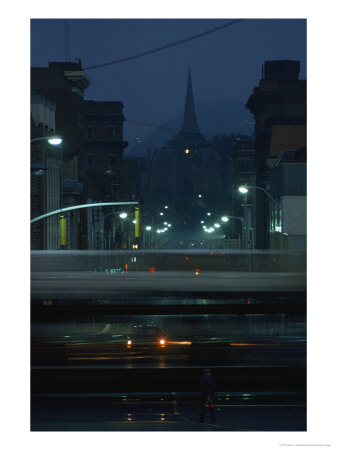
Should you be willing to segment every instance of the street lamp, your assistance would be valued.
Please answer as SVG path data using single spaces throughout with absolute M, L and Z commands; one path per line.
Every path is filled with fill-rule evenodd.
M 144 248 L 148 247 L 148 242 L 147 242 L 148 240 L 146 234 L 149 234 L 147 233 L 143 233 L 143 248 L 146 249 Z M 152 230 L 152 226 L 148 225 L 144 227 L 147 232 L 148 232 Z M 151 245 L 153 240 L 152 236 L 152 233 L 150 234 L 151 238 Z
M 60 136 L 54 135 L 52 136 L 47 136 L 43 137 L 35 138 L 30 141 L 31 143 L 36 141 L 47 140 L 49 144 L 55 146 L 59 146 L 63 141 L 63 140 Z
M 240 186 L 238 189 L 240 193 L 244 194 L 248 193 L 248 189 L 244 186 Z
M 129 215 L 125 212 L 120 213 L 118 212 L 112 212 L 105 215 L 103 221 L 103 238 L 105 241 L 105 220 L 109 217 L 118 214 L 121 219 L 124 219 Z M 113 242 L 115 242 L 115 236 L 116 232 L 115 227 L 116 229 L 115 219 L 113 219 L 113 227 L 112 232 Z M 110 233 L 109 231 L 108 248 L 110 251 L 111 244 L 110 237 Z
M 240 186 L 238 189 L 238 191 L 242 194 L 247 194 L 249 189 L 254 189 L 262 191 L 277 207 L 280 211 L 282 208 L 282 206 L 268 193 L 265 189 L 258 186 Z M 246 219 L 247 213 L 246 208 L 247 210 L 247 206 L 245 201 L 244 203 L 245 221 L 245 223 L 247 223 Z M 247 236 L 247 232 L 246 230 L 246 234 Z
M 244 217 L 236 216 L 223 216 L 222 215 L 221 220 L 225 223 L 229 222 L 230 219 L 236 219 L 240 221 L 241 223 L 241 239 L 243 239 L 243 235 L 244 229 L 245 220 Z M 236 235 L 237 233 L 239 237 L 240 240 L 240 235 L 239 235 L 236 230 L 231 227 L 229 223 L 228 225 Z
M 255 189 L 260 190 L 266 194 L 271 201 L 273 201 L 281 210 L 281 205 L 264 189 L 260 187 L 256 186 L 240 186 L 238 189 L 241 194 L 247 194 L 249 189 Z

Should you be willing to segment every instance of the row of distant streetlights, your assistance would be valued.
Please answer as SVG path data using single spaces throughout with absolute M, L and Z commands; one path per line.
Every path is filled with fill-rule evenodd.
M 249 224 L 248 223 L 247 209 L 245 206 L 244 210 L 244 217 L 234 216 L 222 216 L 220 220 L 226 224 L 231 218 L 240 220 L 242 227 L 242 238 L 245 233 L 244 242 L 245 249 L 248 245 L 248 228 Z M 239 193 L 244 195 L 248 193 L 250 189 L 257 189 L 263 191 L 265 195 L 267 195 L 270 200 L 281 210 L 281 205 L 264 189 L 260 187 L 256 186 L 240 186 L 238 189 Z M 203 224 L 203 228 L 205 232 L 211 233 L 215 231 L 215 229 L 219 229 L 221 226 L 219 222 L 219 216 L 213 213 L 208 212 L 207 214 L 208 216 L 215 215 L 218 220 L 213 226 L 209 227 Z M 201 224 L 206 223 L 202 219 Z M 247 205 L 245 203 L 243 206 Z M 201 197 L 201 195 L 198 196 Z
M 50 145 L 54 146 L 58 146 L 62 144 L 63 140 L 60 136 L 54 135 L 50 136 L 35 138 L 30 141 L 31 143 L 39 141 L 47 140 Z M 279 209 L 282 206 L 264 189 L 257 186 L 239 186 L 238 191 L 242 194 L 247 194 L 250 189 L 258 189 L 264 192 L 268 197 L 272 201 L 276 204 Z M 241 221 L 242 227 L 246 226 L 244 217 L 232 216 L 222 216 L 221 221 L 225 223 L 231 218 L 237 219 Z M 209 233 L 213 232 L 221 226 L 217 221 L 213 227 L 207 228 L 204 224 L 203 226 L 204 230 Z M 171 224 L 164 222 L 165 227 L 162 229 L 158 229 L 156 230 L 158 234 L 167 231 L 171 226 Z M 120 218 L 124 219 L 127 217 L 127 213 L 123 212 L 119 214 Z M 147 225 L 144 230 L 150 231 L 152 230 L 152 226 Z M 212 213 L 209 212 L 206 214 L 211 217 Z M 199 193 L 198 197 L 200 198 L 203 196 Z M 160 212 L 161 217 L 165 213 Z M 205 221 L 201 221 L 202 225 Z M 163 208 L 168 208 L 168 205 Z M 219 216 L 213 213 L 213 215 Z M 135 220 L 132 222 L 135 223 Z
M 207 227 L 206 225 L 203 225 L 203 229 L 206 230 L 204 231 L 210 233 L 215 231 L 215 228 L 219 229 L 221 225 L 217 222 L 213 224 L 215 225 L 208 228 Z M 222 216 L 220 220 L 225 223 L 229 221 L 229 218 L 236 218 L 241 219 L 241 218 L 233 216 Z M 214 213 L 212 213 L 208 212 L 207 214 L 208 216 L 215 215 L 218 219 L 219 221 L 219 216 Z M 204 224 L 206 222 L 202 220 L 200 224 Z

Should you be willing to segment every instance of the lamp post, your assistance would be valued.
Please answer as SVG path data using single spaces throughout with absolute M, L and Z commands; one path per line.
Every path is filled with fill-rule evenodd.
M 243 202 L 241 205 L 243 207 L 244 215 L 244 217 L 243 226 L 244 224 L 243 233 L 244 248 L 247 249 L 251 249 L 251 241 L 249 238 L 249 232 L 252 227 L 251 226 L 252 221 L 251 212 L 251 205 L 247 203 L 247 198 L 246 194 L 248 193 L 248 188 L 245 186 L 240 186 L 239 189 L 238 189 L 240 193 L 244 195 Z
M 149 233 L 145 233 L 147 232 L 151 232 L 150 235 L 151 233 L 151 241 L 152 243 L 152 226 L 148 225 L 149 226 L 145 226 L 145 230 L 146 232 L 143 233 L 143 249 L 145 249 L 148 245 L 148 240 L 146 236 Z
M 242 206 L 244 207 L 245 217 L 245 219 L 248 212 L 247 210 L 246 195 L 248 193 L 249 189 L 254 189 L 262 191 L 269 199 L 271 201 L 277 206 L 277 210 L 281 210 L 282 208 L 281 204 L 278 203 L 265 189 L 258 186 L 240 186 L 238 189 L 239 192 L 245 196 L 244 199 L 244 203 Z M 247 228 L 245 234 L 248 232 L 248 227 L 244 227 Z M 249 215 L 249 219 L 251 220 L 251 218 Z
M 119 214 L 119 216 L 121 219 L 125 219 L 127 217 L 127 213 L 123 212 L 111 212 L 106 215 L 103 220 L 103 236 L 104 242 L 106 242 L 105 235 L 105 221 L 108 217 Z M 113 224 L 112 231 L 112 239 L 114 243 L 115 241 L 115 235 L 116 227 L 115 218 L 113 218 L 112 226 Z M 111 235 L 109 232 L 108 245 L 108 250 L 112 249 L 111 248 L 111 241 L 110 237 Z
M 243 242 L 244 226 L 245 221 L 244 217 L 238 216 L 233 216 L 229 215 L 228 217 L 227 215 L 221 217 L 221 220 L 226 223 L 229 222 L 229 219 L 236 219 L 240 221 L 241 225 L 241 239 Z M 228 224 L 234 233 L 238 234 L 239 240 L 239 248 L 241 248 L 240 243 L 240 234 L 239 234 Z
M 273 203 L 277 205 L 277 207 L 281 209 L 281 205 L 264 189 L 260 187 L 256 186 L 240 186 L 238 189 L 241 194 L 246 194 L 248 193 L 248 189 L 255 189 L 263 191 Z
M 42 215 L 35 218 L 30 221 L 31 224 L 54 215 L 65 212 L 66 211 L 71 211 L 79 209 L 88 208 L 93 208 L 106 206 L 133 205 L 138 205 L 138 202 L 102 202 L 104 203 L 99 203 L 85 204 L 64 208 L 52 211 L 48 213 Z

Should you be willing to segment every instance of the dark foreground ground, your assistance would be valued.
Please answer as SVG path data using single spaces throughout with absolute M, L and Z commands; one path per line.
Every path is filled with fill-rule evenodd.
M 199 415 L 199 400 L 197 392 L 145 393 L 91 394 L 33 394 L 31 402 L 31 431 L 190 431 L 306 431 L 306 400 L 303 392 L 292 391 L 284 392 L 218 392 L 215 398 L 216 424 L 211 424 L 209 414 L 203 424 L 198 423 Z

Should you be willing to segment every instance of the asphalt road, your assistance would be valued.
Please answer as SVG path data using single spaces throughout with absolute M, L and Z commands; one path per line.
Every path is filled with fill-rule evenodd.
M 229 339 L 219 336 L 211 338 L 190 336 L 186 339 L 168 339 L 168 348 L 137 348 L 126 350 L 124 341 L 114 342 L 110 336 L 100 336 L 87 336 L 55 338 L 40 337 L 32 339 L 31 361 L 33 366 L 68 365 L 90 365 L 94 367 L 106 366 L 114 368 L 166 368 L 204 366 L 211 366 L 225 367 L 230 365 L 251 366 L 292 366 L 297 367 L 306 365 L 306 341 L 304 337 L 284 337 L 264 338 L 252 337 Z

